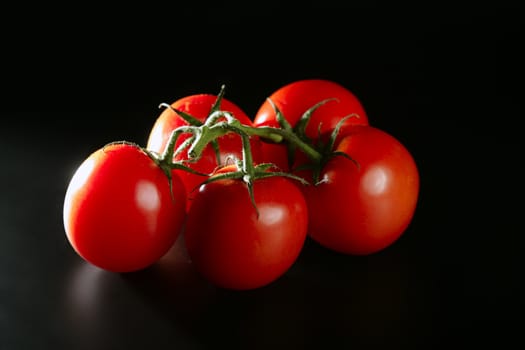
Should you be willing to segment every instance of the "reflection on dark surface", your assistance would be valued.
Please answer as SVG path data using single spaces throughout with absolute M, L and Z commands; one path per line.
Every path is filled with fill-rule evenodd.
M 104 285 L 108 285 L 115 276 L 88 263 L 82 262 L 76 268 L 75 274 L 70 281 L 68 288 L 68 295 L 67 302 L 71 316 L 84 325 L 95 325 L 100 317 L 103 309 L 103 297 Z
M 71 341 L 76 346 L 81 346 L 85 348 L 95 348 L 110 339 L 113 327 L 111 325 L 115 307 L 114 301 L 110 291 L 118 280 L 117 276 L 93 266 L 85 262 L 81 262 L 76 267 L 67 287 L 67 293 L 63 306 L 66 310 L 65 317 L 70 328 Z
M 242 292 L 223 290 L 212 286 L 196 272 L 183 247 L 183 240 L 179 239 L 172 249 L 158 263 L 143 271 L 125 274 L 116 274 L 104 271 L 85 263 L 78 264 L 68 283 L 65 303 L 72 333 L 72 342 L 88 348 L 111 345 L 115 346 L 143 344 L 148 347 L 147 339 L 154 337 L 156 343 L 168 343 L 186 348 L 206 348 L 234 343 L 241 348 L 260 349 L 286 346 L 296 349 L 315 348 L 325 346 L 367 344 L 410 343 L 412 332 L 417 332 L 419 338 L 431 335 L 431 321 L 428 308 L 430 294 L 424 279 L 415 284 L 416 279 L 411 274 L 416 273 L 395 249 L 375 256 L 358 258 L 335 254 L 308 242 L 301 257 L 288 273 L 274 283 L 262 288 Z
M 125 274 L 119 274 L 103 270 L 83 261 L 76 266 L 68 282 L 63 306 L 72 331 L 71 340 L 75 345 L 84 348 L 99 348 L 113 344 L 120 347 L 126 345 L 135 346 L 142 343 L 148 347 L 148 337 L 154 337 L 156 342 L 169 341 L 174 344 L 187 344 L 187 332 L 191 326 L 191 320 L 197 316 L 200 310 L 213 300 L 214 289 L 202 280 L 192 269 L 191 263 L 180 250 L 181 245 L 178 241 L 171 250 L 155 265 L 143 271 Z

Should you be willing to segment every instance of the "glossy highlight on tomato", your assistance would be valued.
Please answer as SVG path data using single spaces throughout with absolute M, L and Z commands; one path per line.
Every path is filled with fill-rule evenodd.
M 63 221 L 68 240 L 76 252 L 85 260 L 103 269 L 115 272 L 130 272 L 143 269 L 151 265 L 167 252 L 180 235 L 185 215 L 186 192 L 181 180 L 175 176 L 171 179 L 172 187 L 171 191 L 167 176 L 147 154 L 137 146 L 129 143 L 113 143 L 97 150 L 87 157 L 77 169 L 68 185 L 63 206 Z

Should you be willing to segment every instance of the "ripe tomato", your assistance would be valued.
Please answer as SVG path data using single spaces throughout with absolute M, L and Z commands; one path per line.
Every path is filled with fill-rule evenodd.
M 185 189 L 180 179 L 174 175 L 172 179 L 172 194 L 166 175 L 147 154 L 137 146 L 126 143 L 117 143 L 108 145 L 93 152 L 78 168 L 71 179 L 66 192 L 63 210 L 63 219 L 67 238 L 76 252 L 87 261 L 101 268 L 116 272 L 128 272 L 142 269 L 154 263 L 168 251 L 180 234 L 185 214 Z
M 189 167 L 201 173 L 210 174 L 218 167 L 230 162 L 234 159 L 242 159 L 242 144 L 241 137 L 233 132 L 218 138 L 218 142 L 220 154 L 220 163 L 217 162 L 215 151 L 210 144 L 206 147 L 198 161 L 187 163 Z M 170 136 L 173 130 L 189 123 L 171 109 L 167 108 L 160 113 L 150 132 L 146 147 L 149 150 L 162 153 L 169 141 Z M 171 107 L 191 115 L 201 122 L 205 122 L 218 96 L 211 94 L 196 94 L 181 98 L 172 103 Z M 187 193 L 187 209 L 193 199 L 194 190 L 206 179 L 202 175 L 194 174 L 184 170 L 172 170 L 183 182 Z M 241 108 L 229 100 L 222 98 L 220 109 L 229 112 L 244 125 L 252 126 L 252 121 Z M 258 138 L 252 136 L 251 141 L 252 154 L 254 159 L 260 159 L 260 142 Z M 191 135 L 183 134 L 176 140 L 175 149 L 185 141 Z M 174 161 L 181 161 L 188 160 L 187 152 L 182 152 L 174 157 Z
M 352 125 L 368 125 L 368 117 L 360 100 L 349 90 L 343 86 L 333 81 L 321 79 L 305 79 L 289 83 L 275 90 L 269 97 L 280 111 L 291 126 L 295 127 L 303 114 L 318 103 L 328 99 L 337 99 L 328 101 L 319 107 L 312 113 L 311 118 L 305 129 L 306 136 L 315 142 L 320 134 L 329 134 L 336 126 L 341 119 L 350 115 L 355 115 L 345 121 L 342 128 Z M 288 158 L 286 152 L 286 148 L 279 144 L 266 143 L 262 144 L 263 154 L 263 161 L 273 163 L 285 170 L 289 170 Z M 253 122 L 254 126 L 261 126 L 280 127 L 273 105 L 266 99 L 256 112 Z
M 259 215 L 251 202 L 246 184 L 238 179 L 218 180 L 201 186 L 188 213 L 184 235 L 187 251 L 197 270 L 206 278 L 219 287 L 238 290 L 252 289 L 264 286 L 279 278 L 291 267 L 298 257 L 306 238 L 308 216 L 306 202 L 301 192 L 293 180 L 283 177 L 275 176 L 254 180 L 253 185 L 254 197 Z
M 347 154 L 355 160 L 358 164 L 343 156 L 337 156 L 328 161 L 322 170 L 319 184 L 301 187 L 308 203 L 309 215 L 309 236 L 322 245 L 336 251 L 349 254 L 364 255 L 379 251 L 390 245 L 400 237 L 411 221 L 415 211 L 419 189 L 419 173 L 413 158 L 405 146 L 388 133 L 371 126 L 354 126 L 341 141 L 336 150 Z

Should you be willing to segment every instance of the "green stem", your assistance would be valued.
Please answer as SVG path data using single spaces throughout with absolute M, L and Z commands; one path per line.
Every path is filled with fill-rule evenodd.
M 256 170 L 253 161 L 249 136 L 248 134 L 241 132 L 240 135 L 242 139 L 242 157 L 243 155 L 242 164 L 242 168 L 243 176 L 242 180 L 246 183 L 248 190 L 251 202 L 255 210 L 258 218 L 259 214 L 259 211 L 255 201 L 253 189 L 253 182 L 256 178 Z
M 239 124 L 238 128 L 242 131 L 249 135 L 256 135 L 263 138 L 268 139 L 273 141 L 279 138 L 283 139 L 290 143 L 294 145 L 308 156 L 312 160 L 315 162 L 320 162 L 322 158 L 322 154 L 313 147 L 307 143 L 301 140 L 295 133 L 287 131 L 283 129 L 271 127 L 264 126 L 258 127 L 253 127 Z
M 278 128 L 265 126 L 255 127 L 243 124 L 227 112 L 221 112 L 213 115 L 212 122 L 208 122 L 198 127 L 179 127 L 173 133 L 169 145 L 174 144 L 176 139 L 181 132 L 189 132 L 193 133 L 195 138 L 188 151 L 188 156 L 194 159 L 198 159 L 207 145 L 218 138 L 231 132 L 234 132 L 241 135 L 252 136 L 257 136 L 271 141 L 277 143 L 283 142 L 284 140 L 292 144 L 305 153 L 306 156 L 316 163 L 320 163 L 322 159 L 322 153 L 306 142 L 300 139 L 294 132 Z M 173 152 L 173 147 L 167 147 L 166 152 L 170 151 Z M 217 121 L 220 117 L 224 117 L 227 121 Z
M 181 133 L 189 132 L 193 133 L 195 129 L 195 127 L 187 126 L 182 126 L 172 131 L 168 143 L 162 155 L 162 159 L 166 159 L 170 161 L 170 163 L 173 158 L 174 154 L 174 149 L 176 142 Z
M 247 174 L 250 176 L 253 176 L 255 171 L 254 170 L 253 156 L 252 155 L 250 142 L 249 137 L 246 133 L 241 133 L 242 143 L 242 170 Z
M 196 159 L 200 158 L 201 155 L 207 145 L 218 138 L 228 133 L 230 131 L 226 128 L 221 127 L 222 123 L 218 123 L 210 127 L 203 125 L 199 128 L 199 132 L 195 132 L 195 139 L 192 144 L 188 150 L 188 157 Z

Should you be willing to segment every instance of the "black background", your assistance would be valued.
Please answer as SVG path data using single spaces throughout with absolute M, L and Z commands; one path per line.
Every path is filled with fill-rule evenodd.
M 520 340 L 522 259 L 523 153 L 519 120 L 522 113 L 522 19 L 518 2 L 468 3 L 381 7 L 377 2 L 345 6 L 325 1 L 321 4 L 306 2 L 286 10 L 278 2 L 240 7 L 224 5 L 170 8 L 127 5 L 116 10 L 79 3 L 77 7 L 33 7 L 3 12 L 0 143 L 2 159 L 0 175 L 0 349 L 137 349 L 142 348 L 207 349 L 224 345 L 239 349 L 396 348 L 424 348 L 488 344 L 501 345 Z M 299 260 L 285 276 L 265 288 L 243 292 L 220 290 L 200 279 L 178 243 L 162 262 L 145 271 L 123 275 L 101 271 L 82 261 L 69 246 L 62 226 L 62 207 L 66 186 L 74 170 L 88 154 L 110 141 L 125 140 L 144 144 L 162 102 L 172 102 L 181 97 L 200 92 L 215 93 L 226 83 L 226 96 L 251 115 L 271 92 L 288 82 L 305 78 L 325 78 L 344 84 L 362 100 L 371 123 L 395 135 L 414 155 L 421 173 L 421 194 L 414 220 L 400 240 L 381 252 L 364 258 L 336 254 L 307 241 Z

